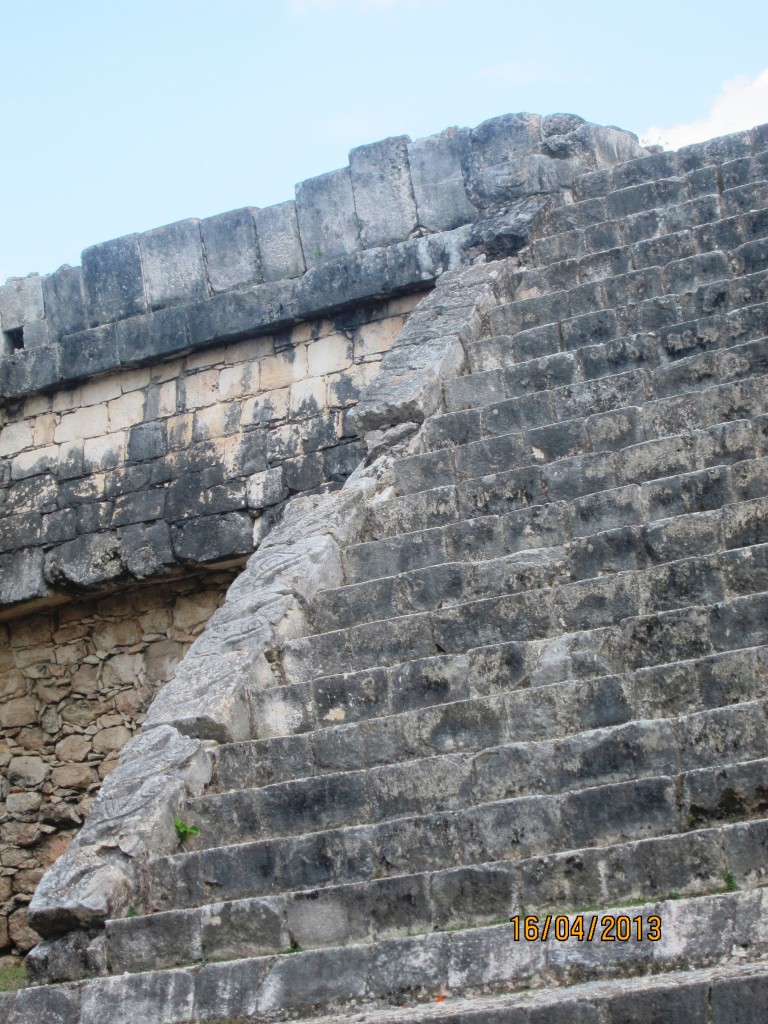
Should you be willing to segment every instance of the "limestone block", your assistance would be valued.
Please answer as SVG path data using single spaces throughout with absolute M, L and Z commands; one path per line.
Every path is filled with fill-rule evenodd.
M 325 337 L 309 344 L 307 348 L 308 374 L 313 377 L 320 376 L 346 369 L 352 363 L 352 345 L 343 333 Z
M 109 429 L 108 406 L 104 404 L 80 409 L 64 415 L 54 433 L 54 441 L 60 443 L 101 436 L 107 433 Z
M 342 168 L 306 180 L 296 185 L 296 207 L 303 254 L 308 267 L 316 266 L 354 252 L 361 248 L 359 223 L 355 211 L 350 168 Z
M 12 555 L 0 555 L 0 604 L 10 604 L 48 595 L 49 590 L 43 574 L 44 556 L 42 549 L 29 549 L 19 551 Z
M 139 523 L 125 527 L 118 531 L 118 539 L 121 559 L 129 573 L 137 579 L 146 579 L 166 572 L 175 562 L 170 529 L 167 523 L 163 522 Z
M 404 318 L 396 316 L 362 325 L 355 332 L 353 340 L 355 361 L 366 359 L 372 356 L 388 351 L 393 345 L 404 324 Z
M 161 308 L 142 316 L 134 316 L 115 325 L 114 345 L 116 350 L 112 365 L 130 366 L 142 360 L 155 359 L 184 351 L 190 347 L 188 322 L 184 306 Z
M 0 325 L 3 331 L 11 330 L 42 319 L 44 315 L 42 280 L 39 275 L 34 274 L 24 278 L 9 279 L 0 289 Z
M 182 382 L 185 398 L 185 406 L 186 410 L 192 410 L 212 404 L 218 400 L 219 370 L 207 370 L 184 377 Z
M 468 198 L 465 183 L 465 170 L 469 159 L 470 133 L 468 129 L 448 128 L 440 134 L 417 140 L 408 145 L 408 155 L 419 226 L 431 231 L 451 230 L 476 219 L 477 211 Z
M 220 372 L 218 392 L 220 397 L 225 400 L 236 399 L 244 395 L 251 395 L 259 391 L 259 362 L 255 362 L 225 367 Z
M 262 277 L 265 282 L 300 276 L 306 269 L 300 238 L 295 202 L 292 200 L 259 210 L 255 215 L 255 219 Z
M 0 456 L 12 456 L 33 445 L 34 441 L 34 421 L 28 420 L 12 422 L 5 425 L 0 433 Z
M 187 596 L 179 597 L 174 604 L 172 615 L 173 626 L 186 633 L 206 623 L 221 602 L 219 595 L 216 591 L 203 591 L 205 592 L 191 594 Z
M 42 446 L 52 443 L 56 424 L 56 418 L 54 414 L 48 413 L 36 417 L 34 421 L 34 430 L 33 437 L 35 446 Z
M 250 553 L 253 547 L 251 517 L 245 513 L 239 512 L 233 512 L 194 518 L 172 526 L 173 552 L 180 561 L 203 563 Z
M 261 387 L 265 392 L 285 387 L 307 375 L 307 358 L 306 349 L 302 347 L 279 352 L 267 357 L 260 361 L 260 373 Z
M 184 648 L 180 642 L 169 640 L 163 640 L 152 643 L 147 649 L 144 655 L 144 661 L 147 678 L 152 682 L 166 682 L 173 678 L 176 668 L 184 653 Z
M 204 299 L 208 293 L 199 220 L 187 219 L 141 234 L 138 238 L 147 299 L 150 308 L 154 309 L 174 303 Z
M 32 949 L 40 939 L 39 935 L 30 925 L 28 919 L 28 913 L 26 908 L 20 908 L 9 916 L 8 921 L 9 936 L 16 948 L 25 953 Z
M 259 211 L 252 208 L 243 208 L 199 221 L 204 250 L 208 281 L 213 292 L 218 292 L 260 280 L 256 227 L 254 216 Z
M 96 782 L 96 776 L 92 768 L 85 764 L 69 764 L 59 767 L 53 768 L 51 775 L 51 781 L 55 787 L 65 789 L 86 790 Z
M 125 460 L 126 435 L 124 431 L 117 431 L 99 437 L 89 438 L 84 441 L 83 448 L 83 464 L 85 472 L 102 472 L 116 468 Z
M 484 122 L 471 131 L 467 189 L 470 201 L 480 209 L 502 205 L 510 198 L 508 188 L 510 181 L 516 181 L 521 158 L 537 151 L 541 141 L 541 119 L 539 115 L 522 113 L 505 115 Z
M 407 239 L 417 227 L 417 216 L 407 151 L 409 136 L 386 139 L 353 149 L 349 155 L 349 161 L 356 213 L 360 226 L 360 240 L 364 248 L 380 246 Z
M 115 432 L 125 430 L 142 420 L 144 412 L 145 395 L 140 391 L 132 391 L 107 403 L 109 430 Z
M 11 480 L 18 480 L 25 479 L 29 477 L 39 475 L 50 470 L 56 471 L 58 459 L 58 445 L 48 445 L 40 448 L 20 453 L 11 462 Z
M 144 312 L 146 308 L 146 303 L 138 236 L 130 235 L 86 248 L 82 254 L 82 266 L 83 282 L 89 325 L 93 327 Z
M 285 420 L 288 415 L 289 387 L 275 389 L 247 400 L 243 403 L 241 420 L 243 424 L 255 424 L 267 426 L 273 423 Z
M 91 750 L 91 745 L 89 740 L 85 737 L 75 734 L 64 738 L 56 744 L 55 751 L 57 757 L 61 760 L 67 762 L 81 762 L 86 759 Z
M 284 484 L 282 468 L 276 467 L 252 475 L 248 480 L 247 487 L 248 506 L 253 509 L 260 509 L 277 504 L 287 497 L 288 491 Z
M 194 413 L 193 430 L 193 439 L 197 441 L 230 435 L 239 431 L 241 406 L 236 402 L 224 403 L 220 402 L 214 405 L 199 409 Z
M 51 583 L 85 588 L 101 584 L 120 578 L 125 572 L 125 567 L 120 556 L 120 545 L 118 536 L 113 532 L 100 534 L 84 535 L 51 549 L 45 556 L 45 576 Z
M 45 313 L 46 318 L 50 323 L 54 338 L 84 330 L 88 327 L 83 289 L 83 276 L 81 267 L 72 267 L 65 264 L 53 273 L 42 278 L 42 285 Z

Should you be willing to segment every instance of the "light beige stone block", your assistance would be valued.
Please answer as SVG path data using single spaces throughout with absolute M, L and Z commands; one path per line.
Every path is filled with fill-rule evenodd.
M 59 454 L 59 449 L 57 445 L 50 445 L 45 447 L 20 453 L 12 460 L 11 471 L 12 479 L 16 480 L 40 474 L 57 465 Z
M 219 386 L 219 396 L 225 400 L 238 399 L 245 395 L 251 395 L 259 391 L 259 366 L 257 361 L 252 363 L 242 363 L 232 366 L 228 366 L 220 371 Z
M 163 382 L 157 390 L 157 415 L 161 417 L 171 416 L 176 413 L 177 393 L 177 384 L 175 379 Z
M 124 394 L 120 397 L 115 399 L 107 404 L 109 419 L 109 430 L 114 431 L 125 430 L 141 422 L 143 418 L 145 405 L 145 394 L 140 391 L 133 391 Z
M 310 343 L 307 347 L 308 371 L 310 376 L 320 376 L 336 372 L 344 369 L 352 363 L 352 344 L 344 335 L 336 334 Z
M 43 394 L 38 394 L 31 396 L 25 400 L 22 411 L 22 416 L 25 418 L 36 416 L 45 413 L 50 412 L 52 407 L 52 396 Z
M 185 413 L 169 417 L 168 421 L 167 434 L 168 445 L 171 450 L 182 450 L 187 448 L 191 444 L 193 431 L 194 414 L 190 413 Z
M 185 396 L 185 406 L 188 411 L 210 405 L 219 400 L 218 384 L 219 378 L 219 371 L 213 370 L 208 370 L 188 375 L 183 378 L 183 384 Z
M 307 375 L 307 357 L 306 350 L 303 346 L 269 356 L 260 361 L 260 380 L 261 388 L 265 391 L 285 387 Z
M 234 401 L 226 404 L 218 404 L 197 410 L 194 414 L 194 421 L 193 436 L 197 439 L 205 439 L 229 435 L 238 431 L 240 420 L 240 405 Z
M 285 420 L 288 416 L 289 400 L 289 387 L 266 392 L 254 398 L 246 400 L 243 404 L 241 421 L 245 425 L 257 423 L 268 424 Z
M 30 419 L 18 422 L 10 423 L 4 427 L 0 433 L 0 456 L 13 456 L 34 444 L 34 424 Z
M 355 332 L 353 339 L 354 347 L 354 360 L 363 360 L 372 355 L 379 354 L 389 350 L 393 345 L 405 322 L 404 317 L 391 317 L 387 319 L 363 325 Z
M 106 404 L 91 407 L 78 409 L 73 412 L 63 415 L 61 421 L 55 430 L 54 439 L 59 443 L 92 437 L 107 433 L 109 428 L 109 418 Z
M 57 419 L 56 415 L 52 413 L 46 413 L 35 417 L 33 432 L 35 446 L 42 446 L 53 442 Z
M 318 414 L 326 408 L 326 382 L 324 377 L 310 377 L 291 385 L 289 393 L 289 417 L 294 418 L 301 418 Z
M 87 439 L 83 444 L 84 466 L 86 472 L 100 471 L 111 467 L 116 463 L 121 463 L 125 461 L 126 433 L 121 430 L 101 437 Z
M 94 405 L 109 401 L 119 396 L 122 392 L 120 380 L 118 376 L 114 375 L 86 383 L 82 387 L 82 401 L 84 406 Z
M 120 376 L 120 383 L 121 389 L 124 394 L 138 389 L 145 388 L 150 383 L 150 369 L 147 367 L 123 371 Z
M 81 388 L 75 388 L 73 389 L 56 392 L 53 396 L 51 406 L 51 411 L 56 412 L 65 412 L 72 409 L 80 408 L 82 404 Z

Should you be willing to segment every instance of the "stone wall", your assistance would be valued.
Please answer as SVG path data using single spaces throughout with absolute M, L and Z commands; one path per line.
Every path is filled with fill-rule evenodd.
M 84 589 L 167 574 L 175 565 L 205 563 L 250 554 L 261 535 L 263 513 L 292 494 L 346 478 L 361 458 L 361 448 L 345 416 L 403 325 L 418 296 L 411 294 L 274 334 L 221 346 L 147 367 L 117 371 L 74 388 L 30 397 L 0 409 L 3 519 L 0 546 L 0 604 L 13 605 Z
M 120 749 L 142 724 L 147 707 L 221 602 L 237 570 L 204 573 L 160 585 L 134 587 L 106 597 L 71 602 L 52 611 L 0 624 L 0 802 L 0 955 L 11 947 L 26 953 L 39 939 L 26 923 L 26 907 L 43 871 L 65 850 L 90 807 L 103 778 L 115 767 Z

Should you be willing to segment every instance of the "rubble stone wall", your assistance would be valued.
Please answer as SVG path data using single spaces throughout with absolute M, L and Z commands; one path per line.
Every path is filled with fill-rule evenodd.
M 0 624 L 0 870 L 0 955 L 10 948 L 26 953 L 39 939 L 26 922 L 26 907 L 43 872 L 66 849 L 93 802 L 103 778 L 115 767 L 119 752 L 144 721 L 145 711 L 160 687 L 173 677 L 176 666 L 219 605 L 238 569 L 203 573 L 149 587 L 138 585 L 114 595 L 71 602 L 44 613 Z

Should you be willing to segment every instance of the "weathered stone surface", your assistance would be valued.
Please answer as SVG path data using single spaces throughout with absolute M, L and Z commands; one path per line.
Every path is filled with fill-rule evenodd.
M 408 157 L 409 136 L 400 136 L 353 149 L 349 155 L 349 161 L 356 214 L 360 225 L 360 239 L 363 248 L 376 247 L 407 239 L 417 227 L 417 216 Z
M 152 309 L 182 301 L 192 301 L 206 297 L 208 291 L 204 263 L 199 221 L 190 219 L 174 223 L 145 233 L 138 236 L 142 270 L 148 305 Z
M 291 200 L 283 203 L 259 210 L 255 217 L 259 250 L 261 272 L 265 282 L 298 277 L 305 271 L 306 267 L 300 236 L 295 202 Z
M 89 247 L 83 251 L 82 258 L 83 283 L 90 326 L 95 326 L 143 312 L 146 308 L 138 235 L 131 235 Z
M 252 208 L 244 208 L 204 219 L 200 223 L 200 230 L 204 248 L 208 281 L 213 292 L 219 292 L 259 280 L 260 268 L 254 216 L 258 211 Z
M 32 274 L 24 278 L 9 279 L 0 289 L 0 324 L 4 331 L 12 330 L 42 319 L 44 314 L 42 280 L 39 275 Z
M 343 168 L 303 181 L 296 186 L 296 209 L 303 253 L 308 267 L 316 266 L 349 254 L 362 247 L 360 237 L 360 228 L 355 209 L 350 168 Z
M 465 182 L 470 143 L 470 133 L 468 129 L 448 128 L 440 134 L 417 140 L 408 144 L 408 157 L 418 217 L 419 226 L 431 231 L 451 230 L 474 220 L 477 214 L 476 209 L 468 199 Z
M 127 906 L 136 886 L 136 864 L 150 852 L 159 853 L 172 851 L 179 841 L 173 823 L 177 808 L 186 793 L 199 793 L 211 776 L 211 763 L 200 742 L 183 736 L 170 726 L 161 726 L 130 741 L 115 771 L 106 778 L 85 825 L 67 851 L 46 874 L 36 891 L 29 909 L 31 924 L 45 937 L 54 937 L 75 929 L 99 926 L 109 916 L 119 915 Z

